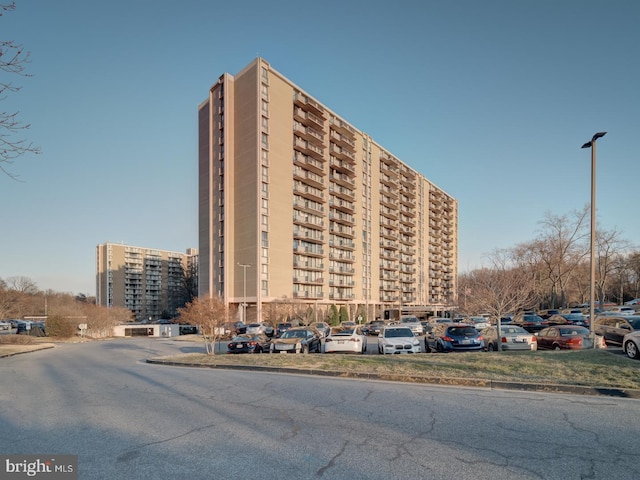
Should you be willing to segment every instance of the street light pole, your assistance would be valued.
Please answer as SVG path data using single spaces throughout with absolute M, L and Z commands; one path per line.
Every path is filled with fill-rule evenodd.
M 595 266 L 596 268 L 595 255 L 596 225 L 596 207 L 595 203 L 596 199 L 596 143 L 597 139 L 601 138 L 608 132 L 599 132 L 593 135 L 592 140 L 584 144 L 581 148 L 591 148 L 591 202 L 590 207 L 591 219 L 590 242 L 590 293 L 589 316 L 590 329 L 593 340 L 593 347 L 597 348 L 594 328 L 595 308 Z
M 243 270 L 243 298 L 241 308 L 242 306 L 242 317 L 241 321 L 246 324 L 246 306 L 247 308 L 246 299 L 246 269 L 252 266 L 250 265 L 252 264 L 242 264 L 238 262 L 238 266 L 239 266 L 244 269 Z

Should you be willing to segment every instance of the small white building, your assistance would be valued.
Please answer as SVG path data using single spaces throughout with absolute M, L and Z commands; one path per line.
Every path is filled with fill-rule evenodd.
M 165 338 L 170 337 L 176 337 L 180 335 L 180 324 L 145 324 L 129 323 L 115 326 L 113 330 L 113 337 L 138 337 L 142 336 L 151 337 L 161 337 Z

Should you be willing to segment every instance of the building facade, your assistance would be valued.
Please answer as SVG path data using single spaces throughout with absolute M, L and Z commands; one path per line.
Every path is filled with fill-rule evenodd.
M 221 296 L 228 305 L 249 305 L 248 318 L 262 319 L 261 310 L 270 302 L 290 299 L 313 308 L 333 305 L 366 312 L 366 319 L 382 316 L 383 309 L 445 310 L 456 302 L 458 201 L 272 68 L 264 59 L 258 58 L 234 76 L 225 72 L 211 88 L 207 99 L 199 105 L 199 296 Z
M 177 308 L 183 306 L 188 299 L 190 279 L 197 279 L 198 249 L 187 249 L 186 253 L 175 252 L 111 243 L 96 246 L 96 304 L 108 307 L 123 307 L 129 309 L 136 321 L 153 320 L 174 316 Z

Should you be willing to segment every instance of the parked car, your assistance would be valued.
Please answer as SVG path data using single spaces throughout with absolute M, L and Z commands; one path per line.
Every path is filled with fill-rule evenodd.
M 236 322 L 230 322 L 226 323 L 219 327 L 215 327 L 215 333 L 223 337 L 230 338 L 236 335 L 246 333 L 246 326 L 241 320 Z
M 317 330 L 309 327 L 294 327 L 284 332 L 280 338 L 276 338 L 271 341 L 270 352 L 275 353 L 305 353 L 314 352 L 321 353 L 322 349 L 321 333 Z
M 438 324 L 433 329 L 425 338 L 425 348 L 427 352 L 435 351 L 440 352 L 471 351 L 480 351 L 484 349 L 484 339 L 480 332 L 473 326 L 462 324 L 454 324 L 450 325 L 444 324 Z
M 179 335 L 197 334 L 198 332 L 198 327 L 194 325 L 186 324 L 181 324 L 179 328 Z
M 608 314 L 609 315 L 632 315 L 636 314 L 636 310 L 633 307 L 629 306 L 613 306 L 615 307 L 610 307 L 606 309 L 604 313 Z
M 480 316 L 471 316 L 473 317 L 469 317 L 464 321 L 474 327 L 478 330 L 481 330 L 490 326 L 491 324 L 488 318 Z
M 26 321 L 22 321 L 17 327 L 16 334 L 29 335 L 31 336 L 42 337 L 46 336 L 45 324 L 44 322 Z
M 423 328 L 421 323 L 417 317 L 413 315 L 403 315 L 400 320 L 400 324 L 410 328 L 414 334 L 421 335 L 424 333 Z
M 544 321 L 545 320 L 549 318 L 554 315 L 561 313 L 559 309 L 547 309 L 545 310 L 541 310 L 537 312 L 537 315 L 541 317 Z
M 349 328 L 335 327 L 331 328 L 330 332 L 324 340 L 324 353 L 330 353 L 343 352 L 364 354 L 366 352 L 367 344 L 367 338 L 363 331 L 363 327 L 359 326 Z
M 420 353 L 422 350 L 418 339 L 410 327 L 401 325 L 387 325 L 382 328 L 378 337 L 378 352 L 381 354 L 399 354 Z
M 520 326 L 529 332 L 534 333 L 543 329 L 548 326 L 548 322 L 538 315 L 534 313 L 521 313 L 515 315 L 512 320 L 511 324 Z
M 624 303 L 624 305 L 640 305 L 640 298 L 635 298 L 637 299 L 633 299 Z
M 603 336 L 606 342 L 618 345 L 622 345 L 623 341 L 625 335 L 634 331 L 640 330 L 640 315 L 631 316 L 625 315 L 614 316 L 612 315 L 601 315 L 596 316 L 593 327 L 594 332 L 598 335 Z
M 385 323 L 381 320 L 375 320 L 365 324 L 363 330 L 366 335 L 378 335 Z
M 624 336 L 622 346 L 624 351 L 629 358 L 636 359 L 640 359 L 640 330 L 629 333 Z
M 315 329 L 319 331 L 322 337 L 326 337 L 330 331 L 330 327 L 327 323 L 323 322 L 315 322 L 310 325 L 311 329 Z
M 586 316 L 581 313 L 562 313 L 553 315 L 547 319 L 548 325 L 570 325 L 587 326 L 589 322 L 588 321 Z
M 258 323 L 251 323 L 246 326 L 246 332 L 244 333 L 251 334 L 264 334 L 268 336 L 273 336 L 275 331 L 274 327 L 265 322 Z
M 538 346 L 538 349 L 549 349 L 554 350 L 569 349 L 573 350 L 578 349 L 593 348 L 593 340 L 590 335 L 590 330 L 584 327 L 578 326 L 551 326 L 541 330 L 536 333 Z
M 500 332 L 500 341 L 503 351 L 522 350 L 533 351 L 537 351 L 537 340 L 536 336 L 527 331 L 522 327 L 514 325 L 501 325 Z M 498 328 L 493 326 L 480 330 L 485 343 L 485 349 L 488 351 L 498 351 Z
M 281 322 L 276 325 L 275 336 L 279 337 L 287 330 L 293 327 L 293 324 L 290 322 Z
M 263 334 L 241 334 L 234 337 L 227 345 L 227 354 L 248 353 L 261 353 L 269 351 L 270 343 L 271 342 L 270 338 Z
M 12 327 L 10 322 L 2 321 L 0 321 L 0 330 L 10 330 Z
M 464 319 L 463 317 L 453 318 L 455 319 L 450 318 L 440 317 L 432 317 L 429 319 L 429 323 L 435 324 L 440 323 L 446 323 L 450 324 L 451 323 L 455 323 L 463 321 Z

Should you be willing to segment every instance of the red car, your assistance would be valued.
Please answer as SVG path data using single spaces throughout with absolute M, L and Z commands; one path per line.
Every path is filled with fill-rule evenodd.
M 576 350 L 575 349 L 593 348 L 593 341 L 590 335 L 590 330 L 584 327 L 568 325 L 569 326 L 553 326 L 545 328 L 536 333 L 538 350 L 543 349 L 561 350 L 566 349 Z

